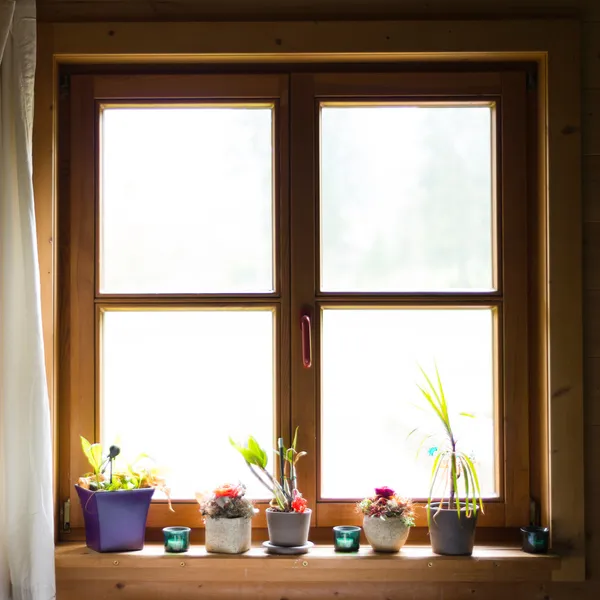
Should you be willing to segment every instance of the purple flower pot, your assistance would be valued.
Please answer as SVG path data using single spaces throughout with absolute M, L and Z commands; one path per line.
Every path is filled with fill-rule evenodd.
M 111 552 L 141 550 L 144 545 L 145 530 L 148 511 L 155 488 L 148 488 L 107 492 L 93 492 L 75 485 L 80 501 L 84 516 L 87 546 L 98 552 Z

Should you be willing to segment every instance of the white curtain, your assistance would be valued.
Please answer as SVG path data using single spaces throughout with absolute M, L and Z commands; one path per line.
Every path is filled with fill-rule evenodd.
M 0 600 L 49 600 L 55 597 L 54 551 L 51 432 L 42 333 L 39 274 L 32 180 L 32 145 L 33 91 L 36 51 L 35 0 L 0 0 Z

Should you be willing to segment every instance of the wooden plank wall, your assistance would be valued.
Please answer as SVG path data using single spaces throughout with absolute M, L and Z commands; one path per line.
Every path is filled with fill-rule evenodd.
M 583 126 L 584 254 L 585 406 L 587 575 L 588 582 L 580 584 L 422 584 L 408 583 L 400 585 L 381 583 L 362 585 L 307 584 L 293 588 L 269 583 L 256 587 L 234 582 L 230 585 L 161 583 L 151 582 L 131 586 L 112 578 L 87 581 L 84 587 L 59 580 L 59 599 L 96 598 L 148 599 L 155 598 L 240 598 L 292 600 L 298 598 L 362 598 L 395 600 L 399 598 L 449 600 L 462 598 L 563 600 L 600 599 L 600 433 L 600 0 L 525 0 L 517 10 L 509 0 L 495 0 L 486 4 L 486 8 L 496 7 L 496 12 L 505 16 L 521 16 L 525 14 L 566 14 L 576 8 L 583 21 Z M 39 18 L 48 21 L 91 20 L 178 20 L 208 16 L 207 4 L 200 2 L 152 2 L 125 0 L 121 2 L 48 0 L 38 0 Z M 432 14 L 463 16 L 469 2 L 457 1 L 416 3 L 406 0 L 402 14 L 398 14 L 401 3 L 394 5 L 395 16 Z M 337 11 L 340 17 L 365 14 L 364 5 L 368 5 L 371 18 L 389 11 L 390 3 L 365 0 L 351 0 L 345 3 L 323 0 L 323 11 L 328 14 Z M 298 17 L 297 8 L 302 2 L 282 2 L 274 13 Z M 231 12 L 247 13 L 248 9 L 233 0 Z M 473 11 L 481 15 L 481 2 Z M 573 507 L 573 511 L 583 510 L 583 498 L 582 505 Z M 262 17 L 267 13 L 259 10 L 256 16 Z M 316 3 L 308 2 L 314 12 Z M 212 10 L 222 15 L 223 9 Z
M 600 514 L 596 507 L 600 496 L 600 2 L 592 1 L 583 26 L 583 112 L 582 116 L 583 176 L 584 301 L 584 358 L 585 432 L 586 466 L 585 470 L 587 542 L 586 552 L 588 576 L 595 581 L 600 581 Z

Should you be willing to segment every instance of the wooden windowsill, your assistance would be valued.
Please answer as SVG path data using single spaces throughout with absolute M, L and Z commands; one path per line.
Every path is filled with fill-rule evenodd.
M 80 543 L 64 543 L 56 546 L 56 567 L 58 579 L 74 581 L 100 577 L 122 580 L 231 582 L 233 577 L 237 582 L 367 582 L 371 581 L 388 582 L 417 581 L 442 582 L 517 581 L 548 581 L 552 579 L 552 572 L 560 567 L 560 558 L 555 555 L 530 555 L 515 549 L 492 547 L 477 547 L 472 557 L 452 557 L 433 555 L 429 546 L 406 546 L 399 554 L 376 554 L 368 546 L 353 554 L 335 553 L 332 546 L 322 545 L 313 547 L 308 554 L 296 556 L 270 556 L 259 545 L 243 555 L 207 554 L 203 546 L 193 546 L 188 553 L 166 554 L 161 544 L 147 544 L 142 551 L 123 553 L 97 553 Z

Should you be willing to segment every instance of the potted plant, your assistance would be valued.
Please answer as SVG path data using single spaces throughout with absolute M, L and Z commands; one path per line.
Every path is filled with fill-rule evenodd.
M 99 552 L 108 552 L 138 550 L 143 549 L 146 521 L 151 499 L 156 488 L 166 493 L 171 511 L 170 495 L 164 479 L 158 476 L 156 469 L 143 463 L 148 457 L 143 455 L 131 464 L 119 469 L 114 466 L 115 460 L 120 454 L 120 447 L 110 446 L 108 454 L 104 455 L 101 444 L 92 444 L 81 436 L 82 449 L 92 468 L 92 472 L 80 477 L 75 487 L 83 510 L 87 546 Z
M 200 505 L 200 511 L 204 518 L 205 526 L 205 544 L 207 552 L 235 554 L 239 554 L 249 550 L 251 543 L 251 519 L 257 511 L 251 500 L 245 497 L 246 489 L 243 485 L 224 484 L 208 494 L 196 494 L 197 499 Z
M 368 541 L 374 550 L 378 552 L 398 552 L 405 543 L 409 535 L 410 527 L 414 527 L 414 510 L 411 500 L 398 496 L 394 490 L 385 486 L 380 488 L 375 488 L 375 496 L 365 498 L 357 504 L 357 510 L 363 514 L 363 528 Z
M 243 457 L 254 476 L 266 487 L 273 496 L 266 514 L 270 545 L 275 548 L 306 547 L 307 543 L 311 516 L 311 509 L 307 508 L 307 502 L 297 488 L 296 467 L 298 460 L 307 453 L 296 451 L 298 430 L 297 427 L 291 447 L 285 448 L 283 438 L 279 438 L 276 453 L 279 459 L 279 481 L 267 470 L 268 458 L 267 453 L 251 435 L 248 439 L 247 444 L 243 446 L 238 444 L 230 438 L 230 443 Z
M 483 512 L 483 505 L 477 471 L 473 459 L 458 448 L 457 440 L 450 421 L 448 406 L 439 372 L 436 365 L 435 384 L 421 367 L 426 384 L 418 386 L 427 405 L 441 426 L 440 445 L 431 449 L 430 454 L 435 456 L 432 467 L 429 493 L 427 501 L 427 517 L 433 553 L 445 555 L 471 555 L 474 547 L 475 531 L 479 509 Z M 439 487 L 440 492 L 440 501 L 434 502 L 433 497 Z M 474 418 L 469 413 L 459 413 L 462 417 Z

